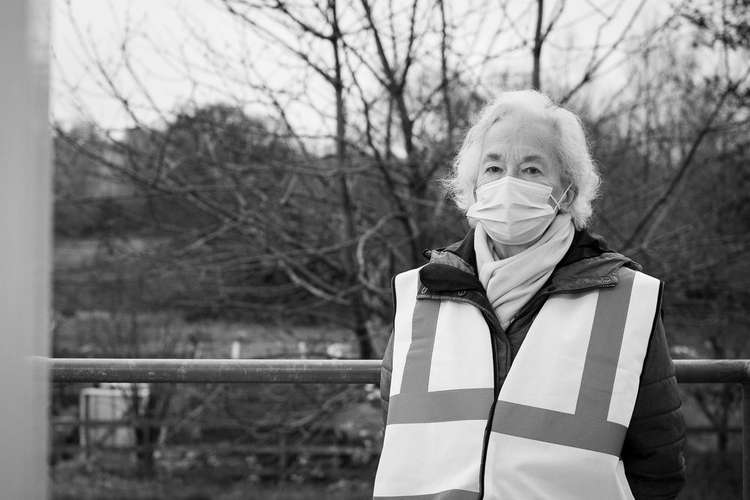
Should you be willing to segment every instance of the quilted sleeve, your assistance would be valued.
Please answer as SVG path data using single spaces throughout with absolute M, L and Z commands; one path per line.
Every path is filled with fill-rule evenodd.
M 650 338 L 641 376 L 640 385 L 631 422 L 627 432 L 622 452 L 622 457 L 628 482 L 635 498 L 639 500 L 652 499 L 675 499 L 685 483 L 685 461 L 683 451 L 685 440 L 685 423 L 680 409 L 681 405 L 674 368 L 668 349 L 660 313 Z

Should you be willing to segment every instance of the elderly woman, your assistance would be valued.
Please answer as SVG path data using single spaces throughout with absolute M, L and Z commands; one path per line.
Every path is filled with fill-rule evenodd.
M 430 263 L 395 276 L 395 324 L 382 365 L 381 390 L 387 413 L 383 446 L 374 486 L 375 499 L 618 499 L 675 498 L 684 483 L 684 428 L 676 382 L 661 319 L 661 282 L 641 272 L 639 264 L 609 249 L 602 240 L 586 231 L 599 181 L 579 119 L 536 91 L 507 92 L 485 107 L 460 149 L 450 184 L 458 206 L 466 212 L 471 229 L 462 241 L 429 253 Z

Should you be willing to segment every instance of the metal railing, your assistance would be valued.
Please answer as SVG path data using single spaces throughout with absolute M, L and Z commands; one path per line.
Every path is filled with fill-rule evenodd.
M 381 362 L 377 360 L 244 359 L 127 359 L 57 358 L 49 360 L 52 381 L 66 383 L 127 382 L 176 383 L 346 383 L 357 384 L 378 383 Z M 750 500 L 750 359 L 725 360 L 676 360 L 675 365 L 678 383 L 736 383 L 742 385 L 743 400 L 742 409 L 742 488 L 744 500 Z

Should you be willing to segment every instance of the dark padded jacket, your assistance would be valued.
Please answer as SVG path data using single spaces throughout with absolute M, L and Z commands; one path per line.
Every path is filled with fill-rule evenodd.
M 640 266 L 626 257 L 607 248 L 603 240 L 585 231 L 577 231 L 571 246 L 547 282 L 521 310 L 506 330 L 502 329 L 476 273 L 476 259 L 473 246 L 473 229 L 464 239 L 444 249 L 428 251 L 430 262 L 421 269 L 418 296 L 468 302 L 478 307 L 489 325 L 497 352 L 495 369 L 501 386 L 532 322 L 548 297 L 555 294 L 578 292 L 591 288 L 615 286 L 617 282 L 616 271 L 623 265 L 640 271 Z M 685 425 L 680 409 L 681 403 L 678 391 L 673 364 L 668 351 L 659 304 L 659 317 L 651 334 L 641 376 L 639 389 L 630 426 L 627 432 L 621 455 L 629 485 L 636 499 L 671 499 L 677 496 L 685 481 L 685 467 L 683 451 L 685 439 Z M 392 334 L 383 358 L 380 389 L 385 418 L 387 410 L 393 355 Z

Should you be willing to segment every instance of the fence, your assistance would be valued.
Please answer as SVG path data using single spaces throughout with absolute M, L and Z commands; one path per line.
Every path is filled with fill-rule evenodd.
M 52 381 L 69 383 L 88 382 L 213 383 L 347 383 L 358 384 L 375 383 L 379 382 L 380 360 L 307 360 L 215 359 L 91 359 L 50 359 Z M 678 383 L 736 383 L 742 385 L 743 400 L 742 411 L 742 488 L 744 500 L 750 500 L 750 360 L 675 360 Z

